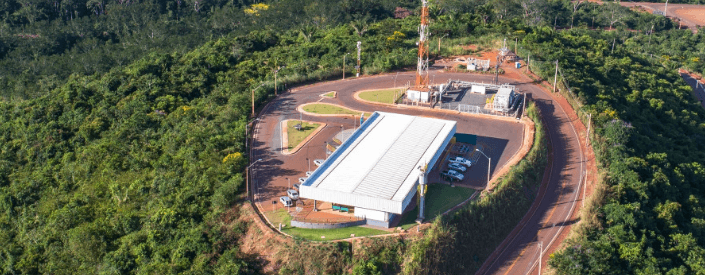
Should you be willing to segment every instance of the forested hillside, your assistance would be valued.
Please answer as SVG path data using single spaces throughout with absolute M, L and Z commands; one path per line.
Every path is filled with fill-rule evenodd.
M 229 274 L 261 272 L 257 255 L 245 255 L 238 250 L 237 241 L 249 223 L 238 221 L 237 207 L 246 160 L 244 137 L 250 106 L 249 92 L 255 88 L 257 108 L 273 96 L 273 69 L 286 65 L 279 73 L 280 86 L 334 78 L 341 74 L 343 55 L 354 52 L 355 41 L 363 41 L 363 73 L 373 74 L 414 65 L 418 16 L 393 19 L 395 7 L 417 7 L 415 1 L 363 1 L 181 2 L 55 2 L 20 3 L 13 0 L 0 2 L 5 12 L 0 27 L 0 231 L 0 265 L 4 274 L 113 274 L 154 273 Z M 583 4 L 576 9 L 570 1 L 434 1 L 431 10 L 433 35 L 448 34 L 443 46 L 516 37 L 533 58 L 546 64 L 557 59 L 569 83 L 594 119 L 597 133 L 594 143 L 608 189 L 596 212 L 595 221 L 565 250 L 554 255 L 551 263 L 560 274 L 684 273 L 696 274 L 705 270 L 705 213 L 703 153 L 705 138 L 705 114 L 675 71 L 681 66 L 703 73 L 704 35 L 674 30 L 671 22 L 661 17 L 637 13 L 615 5 Z M 433 229 L 441 239 L 429 239 L 417 244 L 402 242 L 384 248 L 379 255 L 353 259 L 347 253 L 334 270 L 371 274 L 383 271 L 416 273 L 471 272 L 483 259 L 473 252 L 493 241 L 479 242 L 461 231 L 501 209 L 483 202 L 437 222 Z M 445 262 L 421 261 L 416 265 L 401 266 L 415 255 L 437 255 L 474 262 L 463 266 Z M 306 265 L 321 267 L 319 258 L 310 258 L 298 265 L 283 265 L 283 273 L 306 273 Z M 535 68 L 540 75 L 548 76 L 548 66 Z M 346 69 L 352 72 L 354 60 L 348 57 Z
M 290 30 L 323 29 L 356 20 L 364 22 L 392 17 L 395 6 L 414 5 L 413 1 L 398 0 L 378 1 L 347 1 L 290 0 L 265 2 L 248 0 L 232 1 L 215 0 L 211 1 L 188 0 L 184 1 L 145 0 L 139 1 L 110 0 L 106 1 L 90 0 L 37 1 L 33 0 L 0 0 L 0 78 L 0 97 L 28 98 L 41 96 L 49 90 L 61 86 L 71 73 L 90 74 L 102 74 L 115 67 L 124 66 L 151 53 L 185 53 L 209 41 L 225 37 L 232 37 L 262 30 L 277 32 Z

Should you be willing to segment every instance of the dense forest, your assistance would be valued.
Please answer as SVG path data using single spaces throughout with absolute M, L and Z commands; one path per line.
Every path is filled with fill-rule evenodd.
M 58 1 L 52 2 L 3 0 L 0 28 L 0 234 L 0 265 L 4 274 L 149 273 L 240 274 L 260 272 L 255 256 L 240 253 L 236 243 L 249 224 L 237 216 L 246 157 L 244 143 L 251 88 L 256 90 L 257 108 L 273 96 L 273 70 L 282 65 L 280 86 L 339 77 L 342 72 L 342 56 L 354 50 L 356 40 L 363 41 L 363 73 L 374 74 L 414 65 L 419 5 L 413 1 L 212 1 L 133 1 Z M 595 220 L 567 248 L 552 256 L 551 265 L 561 274 L 653 273 L 700 274 L 705 270 L 705 209 L 704 186 L 705 114 L 677 73 L 680 66 L 703 74 L 705 35 L 675 29 L 672 22 L 662 17 L 638 13 L 614 4 L 575 3 L 567 1 L 438 1 L 431 2 L 432 35 L 449 34 L 443 47 L 502 38 L 518 38 L 524 51 L 537 60 L 536 72 L 547 77 L 551 60 L 558 60 L 564 76 L 583 105 L 580 110 L 592 113 L 597 133 L 593 140 L 607 190 L 595 212 Z M 434 223 L 432 239 L 375 246 L 361 256 L 340 253 L 335 270 L 355 274 L 472 272 L 483 256 L 472 252 L 488 249 L 461 230 L 502 209 L 480 202 Z M 474 263 L 462 266 L 440 261 L 420 261 L 414 266 L 407 262 L 420 255 L 472 259 Z M 319 260 L 312 258 L 309 263 L 281 267 L 284 274 L 304 273 Z M 408 8 L 415 15 L 395 19 L 396 7 Z

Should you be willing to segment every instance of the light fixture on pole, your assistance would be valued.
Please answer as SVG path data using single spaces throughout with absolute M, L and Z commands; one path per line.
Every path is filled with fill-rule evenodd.
M 255 117 L 255 94 L 254 94 L 256 89 L 264 85 L 266 83 L 261 83 L 261 84 L 253 89 L 252 90 L 251 92 L 252 108 L 251 116 L 254 117 Z
M 488 158 L 488 170 L 487 183 L 489 186 L 490 179 L 491 179 L 490 175 L 491 163 L 491 158 L 486 155 L 478 148 L 476 148 L 476 151 L 481 153 L 481 154 L 487 158 Z
M 274 70 L 274 83 L 275 95 L 276 97 L 278 93 L 277 86 L 277 75 L 280 70 L 285 68 L 285 66 L 279 66 L 278 68 Z
M 246 192 L 247 198 L 250 198 L 249 183 L 249 171 L 252 166 L 257 163 L 263 160 L 261 159 L 259 159 L 249 165 L 246 169 Z

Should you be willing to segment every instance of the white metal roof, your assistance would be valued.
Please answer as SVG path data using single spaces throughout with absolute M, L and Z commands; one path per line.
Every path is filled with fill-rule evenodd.
M 376 112 L 314 172 L 301 187 L 300 197 L 349 205 L 388 212 L 401 214 L 403 201 L 416 185 L 420 172 L 417 167 L 424 164 L 435 163 L 436 153 L 447 145 L 455 131 L 456 122 L 452 121 L 390 113 Z
M 507 97 L 511 96 L 512 92 L 513 92 L 513 88 L 509 87 L 505 87 L 503 86 L 499 88 L 497 93 L 496 96 L 497 97 Z

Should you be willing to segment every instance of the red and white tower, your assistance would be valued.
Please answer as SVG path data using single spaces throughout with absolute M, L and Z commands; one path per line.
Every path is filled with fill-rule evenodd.
M 419 36 L 420 38 L 418 44 L 419 47 L 418 52 L 418 59 L 416 77 L 415 88 L 420 89 L 427 88 L 428 84 L 428 46 L 427 42 L 428 34 L 428 0 L 422 0 L 421 21 L 419 28 Z

